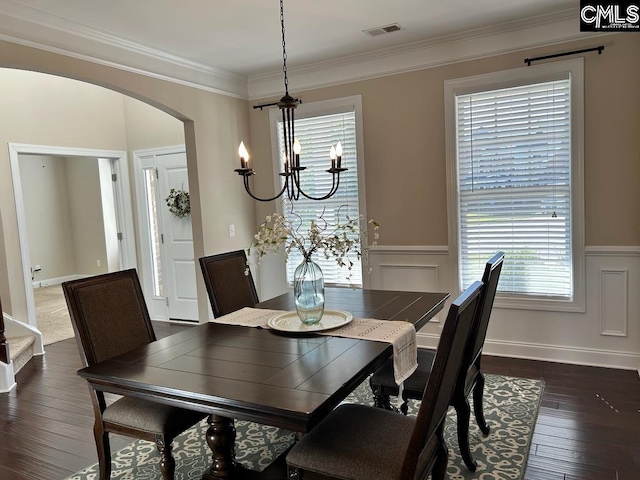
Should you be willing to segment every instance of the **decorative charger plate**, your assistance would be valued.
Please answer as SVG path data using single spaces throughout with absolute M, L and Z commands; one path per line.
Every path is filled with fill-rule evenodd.
M 286 312 L 276 315 L 268 320 L 267 325 L 272 329 L 285 332 L 302 333 L 317 332 L 324 331 L 340 327 L 346 325 L 352 321 L 353 317 L 350 313 L 338 310 L 325 310 L 320 322 L 313 324 L 304 324 L 299 318 L 296 311 Z

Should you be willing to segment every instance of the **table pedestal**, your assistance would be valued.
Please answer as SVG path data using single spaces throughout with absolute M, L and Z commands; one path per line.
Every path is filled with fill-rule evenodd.
M 203 480 L 216 480 L 233 478 L 234 472 L 239 468 L 235 460 L 235 444 L 236 432 L 233 419 L 216 415 L 209 415 L 207 422 L 209 426 L 206 433 L 206 440 L 212 452 L 212 465 L 205 472 L 202 477 Z

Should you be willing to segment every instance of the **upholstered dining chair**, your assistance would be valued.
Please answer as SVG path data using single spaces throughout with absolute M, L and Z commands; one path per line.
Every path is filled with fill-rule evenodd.
M 83 364 L 89 366 L 114 357 L 150 343 L 156 339 L 135 268 L 67 282 L 62 285 Z M 95 415 L 94 434 L 98 454 L 100 480 L 109 480 L 111 471 L 111 457 L 109 433 L 115 433 L 154 442 L 160 454 L 160 467 L 163 480 L 174 479 L 175 464 L 171 443 L 175 437 L 204 418 L 205 414 L 131 397 L 123 397 L 108 405 L 103 392 L 90 388 L 91 398 Z
M 408 417 L 399 413 L 370 406 L 348 404 L 339 406 L 294 445 L 286 457 L 290 479 L 300 478 L 304 470 L 343 479 L 362 480 L 380 479 L 393 480 L 425 479 L 430 472 L 434 480 L 444 479 L 447 462 L 447 447 L 444 441 L 443 429 L 447 411 L 456 383 L 466 344 L 470 333 L 482 286 L 482 282 L 475 282 L 451 304 L 441 335 L 430 378 L 424 391 L 417 417 Z
M 216 318 L 243 308 L 253 306 L 259 302 L 254 282 L 250 271 L 245 272 L 247 268 L 247 260 L 244 250 L 230 252 L 203 257 L 199 259 L 206 287 L 213 313 Z
M 469 394 L 473 391 L 475 418 L 483 434 L 488 436 L 490 429 L 485 421 L 483 409 L 484 376 L 481 370 L 481 356 L 500 274 L 504 258 L 504 252 L 498 252 L 486 263 L 482 280 L 484 286 L 469 340 L 465 348 L 462 366 L 452 400 L 457 416 L 457 432 L 461 455 L 468 469 L 475 472 L 477 465 L 471 454 L 469 444 L 469 431 L 470 409 L 468 400 Z M 418 349 L 418 369 L 404 384 L 401 412 L 407 414 L 408 399 L 420 399 L 431 374 L 435 351 L 427 349 Z M 376 405 L 391 410 L 389 395 L 398 395 L 398 387 L 395 382 L 392 361 L 389 360 L 369 378 Z

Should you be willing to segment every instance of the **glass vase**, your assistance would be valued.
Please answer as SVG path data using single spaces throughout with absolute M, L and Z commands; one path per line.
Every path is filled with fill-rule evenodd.
M 309 258 L 305 258 L 302 262 L 296 269 L 294 273 L 294 295 L 297 313 L 301 321 L 306 324 L 314 324 L 319 322 L 323 316 L 325 299 L 324 290 L 324 278 L 321 268 Z

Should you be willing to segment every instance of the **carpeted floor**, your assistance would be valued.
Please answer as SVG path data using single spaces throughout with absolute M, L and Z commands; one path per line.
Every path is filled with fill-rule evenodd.
M 458 451 L 455 411 L 450 408 L 445 428 L 445 438 L 449 449 L 448 480 L 523 480 L 532 438 L 544 386 L 543 381 L 494 375 L 487 375 L 484 402 L 485 417 L 491 431 L 487 437 L 483 437 L 473 417 L 470 424 L 470 443 L 473 457 L 478 463 L 477 472 L 466 470 Z M 294 437 L 290 432 L 276 428 L 238 421 L 236 425 L 237 432 L 236 447 L 236 459 L 249 469 L 261 471 L 265 468 L 292 444 Z M 174 440 L 174 455 L 176 459 L 176 480 L 200 479 L 204 471 L 210 464 L 211 454 L 205 441 L 206 422 L 202 422 Z M 154 443 L 136 441 L 113 455 L 111 480 L 149 480 L 159 478 L 158 456 Z M 345 401 L 373 405 L 373 398 L 366 380 Z M 88 480 L 97 478 L 97 463 L 71 476 L 66 480 Z M 409 415 L 417 414 L 418 402 L 411 401 Z
M 74 333 L 61 285 L 50 286 L 34 289 L 34 297 L 36 306 L 37 326 L 43 335 L 43 344 L 47 345 L 74 337 Z

